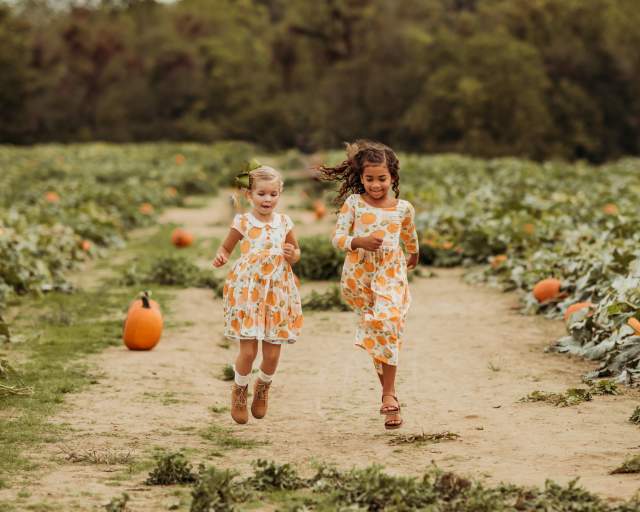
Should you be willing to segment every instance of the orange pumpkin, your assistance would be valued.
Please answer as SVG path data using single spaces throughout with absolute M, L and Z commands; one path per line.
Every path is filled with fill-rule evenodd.
M 605 214 L 610 215 L 618 215 L 619 211 L 618 207 L 614 204 L 612 203 L 608 203 L 603 206 L 602 210 Z
M 83 251 L 88 252 L 91 250 L 92 246 L 92 245 L 91 241 L 85 239 L 81 241 L 80 246 Z
M 632 317 L 628 319 L 627 324 L 634 329 L 635 333 L 635 334 L 640 336 L 640 322 L 637 318 Z
M 533 290 L 533 294 L 536 299 L 540 302 L 545 302 L 555 298 L 560 294 L 560 290 L 561 284 L 559 280 L 554 278 L 548 278 L 540 281 L 534 286 Z
M 529 235 L 532 235 L 535 231 L 535 225 L 532 223 L 525 223 L 522 228 L 525 233 Z
M 181 165 L 185 163 L 186 158 L 182 154 L 179 154 L 175 155 L 175 161 L 177 165 Z
M 316 219 L 320 220 L 321 219 L 325 217 L 326 213 L 326 208 L 324 204 L 321 200 L 316 200 L 314 203 L 314 212 Z
M 152 204 L 145 202 L 146 203 L 142 203 L 139 207 L 139 212 L 144 215 L 150 215 L 154 212 L 154 208 Z
M 491 267 L 495 269 L 499 268 L 502 264 L 506 262 L 508 258 L 506 254 L 500 254 L 491 258 Z
M 124 326 L 123 339 L 126 346 L 131 350 L 149 350 L 153 349 L 160 339 L 162 333 L 163 323 L 163 319 L 158 305 L 149 299 L 149 295 L 146 292 L 130 306 Z
M 173 198 L 177 196 L 178 195 L 178 191 L 175 187 L 171 186 L 165 189 L 165 196 L 171 198 Z
M 44 196 L 46 201 L 50 203 L 57 203 L 60 201 L 60 197 L 58 193 L 54 191 L 47 191 Z
M 177 228 L 172 232 L 171 239 L 173 245 L 179 248 L 191 246 L 194 240 L 194 236 L 189 232 L 181 228 Z
M 588 302 L 581 302 L 575 303 L 569 306 L 565 311 L 564 316 L 564 320 L 567 321 L 573 313 L 582 309 L 592 307 L 593 305 L 592 303 L 587 301 Z

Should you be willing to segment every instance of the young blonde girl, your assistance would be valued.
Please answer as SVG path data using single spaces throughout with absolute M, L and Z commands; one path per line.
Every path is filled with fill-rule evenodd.
M 336 167 L 321 166 L 319 170 L 326 179 L 342 182 L 337 199 L 341 205 L 333 238 L 333 246 L 346 252 L 341 281 L 342 296 L 359 316 L 355 344 L 365 349 L 371 356 L 382 387 L 382 405 L 379 412 L 385 416 L 385 429 L 395 429 L 401 427 L 400 405 L 396 395 L 395 382 L 405 320 L 411 300 L 407 277 L 407 268 L 414 269 L 418 262 L 418 243 L 414 220 L 414 208 L 408 201 L 399 199 L 399 161 L 394 152 L 383 144 L 367 141 L 358 141 L 347 145 L 347 159 Z M 401 247 L 401 241 L 408 254 L 406 258 Z
M 303 322 L 299 292 L 295 282 L 291 266 L 300 259 L 300 251 L 293 229 L 293 223 L 288 216 L 275 211 L 284 186 L 280 173 L 271 167 L 261 166 L 245 174 L 247 197 L 252 205 L 251 212 L 235 215 L 228 235 L 218 250 L 212 265 L 219 267 L 226 263 L 236 244 L 240 242 L 241 255 L 228 274 L 223 291 L 225 336 L 238 341 L 239 349 L 234 368 L 235 375 L 231 396 L 231 416 L 238 423 L 243 424 L 248 421 L 247 400 L 248 386 L 252 369 L 258 350 L 258 342 L 262 342 L 262 363 L 255 383 L 251 411 L 255 418 L 260 419 L 266 415 L 268 403 L 268 391 L 278 364 L 281 345 L 295 342 Z

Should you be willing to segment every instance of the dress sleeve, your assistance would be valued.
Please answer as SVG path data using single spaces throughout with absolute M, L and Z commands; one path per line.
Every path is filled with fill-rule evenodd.
M 402 220 L 400 237 L 405 246 L 407 252 L 411 254 L 418 253 L 419 251 L 418 239 L 414 220 L 415 212 L 413 205 L 407 203 L 408 207 L 407 207 Z
M 353 196 L 350 196 L 344 203 L 339 211 L 335 229 L 333 234 L 332 243 L 334 247 L 340 250 L 348 251 L 352 250 L 351 243 L 354 237 L 351 235 L 355 216 L 354 202 L 352 201 Z
M 285 229 L 285 235 L 289 233 L 293 228 L 294 227 L 294 223 L 290 217 L 284 213 L 283 218 Z
M 232 222 L 231 228 L 237 230 L 244 238 L 246 235 L 247 221 L 244 215 L 240 214 L 236 214 Z

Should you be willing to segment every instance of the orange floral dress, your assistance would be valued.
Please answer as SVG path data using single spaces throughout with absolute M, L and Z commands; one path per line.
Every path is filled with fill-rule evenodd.
M 241 255 L 228 274 L 223 290 L 225 328 L 224 333 L 226 337 L 233 339 L 252 339 L 278 344 L 295 342 L 302 326 L 303 320 L 300 297 L 291 266 L 284 257 L 283 248 L 287 234 L 293 227 L 293 221 L 286 215 L 274 213 L 271 222 L 262 222 L 251 213 L 236 214 L 231 227 L 244 236 L 240 244 Z
M 414 207 L 407 201 L 400 199 L 394 207 L 380 208 L 369 205 L 359 194 L 353 194 L 347 198 L 339 213 L 332 242 L 336 248 L 347 251 L 341 279 L 341 288 L 343 297 L 359 316 L 355 344 L 367 350 L 373 358 L 377 371 L 382 372 L 381 363 L 397 366 L 406 316 L 411 302 L 407 276 L 406 258 L 400 245 L 402 241 L 408 253 L 418 253 L 418 241 L 414 221 Z M 351 240 L 370 235 L 383 238 L 383 244 L 378 251 L 367 251 L 363 249 L 351 250 Z

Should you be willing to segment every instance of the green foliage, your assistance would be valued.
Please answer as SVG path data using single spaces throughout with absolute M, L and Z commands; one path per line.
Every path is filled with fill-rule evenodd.
M 206 468 L 201 466 L 197 482 L 192 492 L 192 502 L 190 512 L 232 512 L 236 510 L 235 504 L 246 500 L 247 494 L 243 487 L 233 480 L 237 476 L 236 472 L 228 470 L 220 470 L 214 467 L 208 467 Z
M 634 410 L 632 414 L 629 419 L 629 421 L 635 424 L 640 424 L 640 406 L 639 406 L 634 409 Z
M 295 265 L 294 270 L 301 279 L 324 280 L 338 279 L 341 273 L 342 265 L 344 261 L 344 254 L 335 249 L 329 240 L 324 236 L 309 237 L 301 238 L 299 242 L 302 257 Z
M 332 285 L 329 289 L 321 293 L 314 290 L 302 300 L 302 304 L 303 310 L 328 311 L 348 311 L 351 309 L 342 299 L 340 288 L 336 285 Z
M 227 364 L 222 368 L 221 379 L 224 381 L 230 381 L 234 380 L 235 376 L 235 372 L 234 368 L 231 364 Z
M 191 0 L 174 4 L 91 4 L 56 11 L 38 3 L 6 4 L 0 14 L 0 109 L 0 139 L 18 144 L 45 141 L 251 140 L 271 148 L 334 146 L 364 134 L 410 151 L 466 152 L 481 156 L 513 154 L 536 158 L 551 156 L 600 160 L 640 151 L 637 120 L 640 109 L 636 79 L 640 65 L 637 6 L 633 0 L 552 1 L 496 0 L 489 7 L 482 2 L 432 2 L 409 0 L 391 5 L 387 1 L 311 3 L 304 0 L 291 0 L 285 6 L 273 1 Z M 378 73 L 379 62 L 395 62 L 393 73 Z
M 617 395 L 621 394 L 617 384 L 613 381 L 609 379 L 603 379 L 599 381 L 590 384 L 590 391 L 592 395 Z
M 585 401 L 592 401 L 592 395 L 590 391 L 582 388 L 569 388 L 563 393 L 546 392 L 537 390 L 530 393 L 518 401 L 523 402 L 546 402 L 559 407 L 566 407 L 576 405 Z
M 221 291 L 223 283 L 222 279 L 215 277 L 212 271 L 200 269 L 185 256 L 178 254 L 160 256 L 147 260 L 142 263 L 134 262 L 124 270 L 124 274 L 122 278 L 122 284 L 129 286 L 136 285 L 157 284 L 171 286 L 212 288 L 217 294 Z
M 586 376 L 591 379 L 614 377 L 621 382 L 632 383 L 640 377 L 639 360 L 636 356 L 639 338 L 627 323 L 631 317 L 640 318 L 640 262 L 637 251 L 640 240 L 640 221 L 636 206 L 640 201 L 640 189 L 635 185 L 640 167 L 640 160 L 628 159 L 598 167 L 583 164 L 549 163 L 543 165 L 516 159 L 503 159 L 484 161 L 454 156 L 428 157 L 415 155 L 402 158 L 402 187 L 418 211 L 416 222 L 423 250 L 421 257 L 425 263 L 440 265 L 489 263 L 484 268 L 467 272 L 468 281 L 489 283 L 506 291 L 520 291 L 525 312 L 543 314 L 550 318 L 560 318 L 572 303 L 590 301 L 596 306 L 573 315 L 567 321 L 568 333 L 554 344 L 553 349 L 602 361 L 602 367 Z M 550 276 L 561 280 L 563 296 L 542 305 L 530 292 L 537 282 Z
M 185 194 L 200 193 L 215 193 L 247 155 L 248 146 L 241 144 L 222 144 L 211 147 L 167 144 L 131 146 L 111 146 L 103 144 L 69 146 L 42 146 L 29 149 L 6 147 L 0 149 L 0 239 L 0 312 L 10 295 L 30 292 L 41 293 L 53 290 L 72 291 L 67 275 L 80 263 L 102 254 L 104 248 L 121 246 L 132 228 L 151 224 L 158 210 L 167 206 L 181 204 Z
M 196 482 L 196 475 L 192 470 L 192 465 L 185 459 L 184 454 L 177 452 L 174 453 L 164 454 L 156 456 L 156 467 L 150 473 L 145 483 L 148 485 L 162 485 L 185 484 Z
M 122 496 L 114 497 L 109 503 L 104 506 L 106 512 L 125 512 L 128 510 L 127 505 L 130 499 L 129 495 L 126 493 L 122 493 Z
M 298 475 L 295 469 L 289 464 L 278 464 L 272 461 L 259 459 L 253 462 L 254 474 L 247 482 L 254 489 L 260 491 L 287 490 L 293 490 L 305 487 L 305 483 Z
M 445 441 L 451 441 L 459 439 L 460 435 L 456 433 L 447 431 L 428 434 L 423 432 L 420 434 L 404 434 L 393 437 L 389 439 L 388 444 L 393 445 L 413 444 L 417 445 L 435 443 L 439 443 Z

